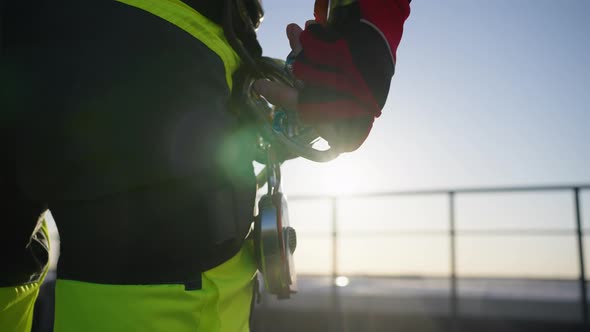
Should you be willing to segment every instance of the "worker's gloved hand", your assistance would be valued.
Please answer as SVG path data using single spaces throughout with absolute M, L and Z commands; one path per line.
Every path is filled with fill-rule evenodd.
M 303 122 L 316 128 L 322 137 L 328 141 L 333 149 L 343 152 L 353 151 L 363 143 L 370 131 L 374 118 L 379 116 L 386 100 L 395 64 L 395 51 L 400 41 L 404 22 L 409 12 L 408 0 L 362 0 L 357 3 L 333 10 L 331 24 L 321 25 L 313 21 L 307 22 L 305 31 L 295 24 L 290 24 L 287 28 L 287 34 L 295 59 L 293 66 L 293 75 L 302 82 L 302 88 L 298 90 L 288 88 L 273 82 L 265 81 L 257 81 L 254 88 L 274 104 L 297 109 Z

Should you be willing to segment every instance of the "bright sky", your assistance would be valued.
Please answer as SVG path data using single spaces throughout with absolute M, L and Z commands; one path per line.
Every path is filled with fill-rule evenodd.
M 479 1 L 467 0 L 415 0 L 398 53 L 398 64 L 387 104 L 371 135 L 362 148 L 329 164 L 317 164 L 303 160 L 291 161 L 283 167 L 284 189 L 287 194 L 391 191 L 408 189 L 590 183 L 590 1 L 512 0 Z M 457 227 L 473 229 L 535 227 L 572 230 L 571 235 L 524 237 L 489 237 L 465 236 L 458 239 L 458 270 L 463 275 L 508 275 L 576 278 L 578 274 L 576 244 L 573 233 L 572 201 L 570 192 L 541 195 L 458 198 Z M 343 239 L 339 247 L 341 252 L 340 268 L 345 273 L 448 274 L 448 240 L 445 236 L 415 237 L 389 237 L 386 229 L 447 229 L 447 204 L 443 197 L 428 197 L 415 201 L 405 199 L 364 202 L 343 202 L 339 210 L 341 232 L 353 233 L 361 228 L 385 233 L 380 237 Z M 331 253 L 328 239 L 331 211 L 329 202 L 302 203 L 293 202 L 292 216 L 301 234 L 298 268 L 307 272 L 329 271 Z M 290 22 L 302 24 L 312 16 L 313 0 L 265 0 L 266 16 L 259 35 L 266 56 L 285 58 L 289 51 L 283 28 Z M 586 266 L 590 265 L 590 242 L 586 239 Z M 586 208 L 590 210 L 590 193 L 583 196 Z M 586 227 L 590 227 L 590 213 L 585 213 Z M 319 232 L 326 237 L 313 236 L 310 232 Z

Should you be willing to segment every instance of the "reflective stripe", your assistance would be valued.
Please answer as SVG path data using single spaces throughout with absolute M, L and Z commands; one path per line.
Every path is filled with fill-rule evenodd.
M 224 35 L 222 27 L 213 22 L 193 9 L 193 8 L 179 0 L 116 0 L 122 3 L 144 10 L 165 20 L 180 28 L 202 42 L 222 59 L 225 69 L 226 79 L 230 92 L 232 88 L 232 75 L 239 66 L 240 62 L 238 55 L 229 44 Z

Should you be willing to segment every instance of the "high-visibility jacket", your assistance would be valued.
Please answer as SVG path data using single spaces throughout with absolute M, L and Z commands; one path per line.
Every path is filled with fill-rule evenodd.
M 14 152 L 18 180 L 23 191 L 32 197 L 47 201 L 58 224 L 64 245 L 57 274 L 80 279 L 80 270 L 99 281 L 114 281 L 126 274 L 135 274 L 127 282 L 136 281 L 149 274 L 155 282 L 188 279 L 180 275 L 194 275 L 231 257 L 239 250 L 252 222 L 256 187 L 252 161 L 255 145 L 252 131 L 241 129 L 240 123 L 227 109 L 231 91 L 232 75 L 239 65 L 239 58 L 227 43 L 221 27 L 179 0 L 111 1 L 68 1 L 58 4 L 43 0 L 34 8 L 20 1 L 8 1 L 3 34 L 2 83 L 6 82 L 7 89 L 1 89 L 3 109 L 15 110 L 11 120 L 14 137 L 6 141 L 18 147 Z M 198 261 L 207 260 L 185 272 L 173 267 L 176 261 Z M 138 219 L 145 228 L 139 233 L 128 219 Z M 109 239 L 108 245 L 92 242 L 104 237 Z M 169 218 L 177 219 L 178 225 L 171 227 Z M 158 250 L 152 250 L 154 241 L 158 241 Z M 79 250 L 67 251 L 68 245 Z M 167 270 L 168 275 L 157 275 Z
M 10 161 L 14 166 L 20 189 L 28 196 L 48 203 L 60 230 L 62 250 L 58 267 L 56 331 L 83 330 L 163 330 L 246 331 L 255 265 L 249 245 L 241 246 L 251 223 L 256 186 L 247 143 L 252 138 L 251 131 L 242 131 L 236 120 L 226 109 L 231 90 L 233 73 L 239 65 L 239 58 L 227 43 L 220 26 L 184 3 L 176 0 L 53 2 L 40 0 L 35 8 L 16 0 L 7 3 L 2 42 L 5 50 L 0 61 L 1 109 L 10 111 L 3 114 L 2 126 L 10 130 L 10 139 L 1 143 L 14 148 Z M 31 315 L 32 292 L 27 301 L 27 315 Z

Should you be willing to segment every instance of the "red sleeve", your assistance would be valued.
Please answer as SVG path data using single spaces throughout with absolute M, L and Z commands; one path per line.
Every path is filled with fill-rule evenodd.
M 395 64 L 397 49 L 402 37 L 403 31 L 403 25 L 410 13 L 409 0 L 359 0 L 361 21 L 370 25 L 377 30 L 386 41 L 389 47 L 392 58 Z

